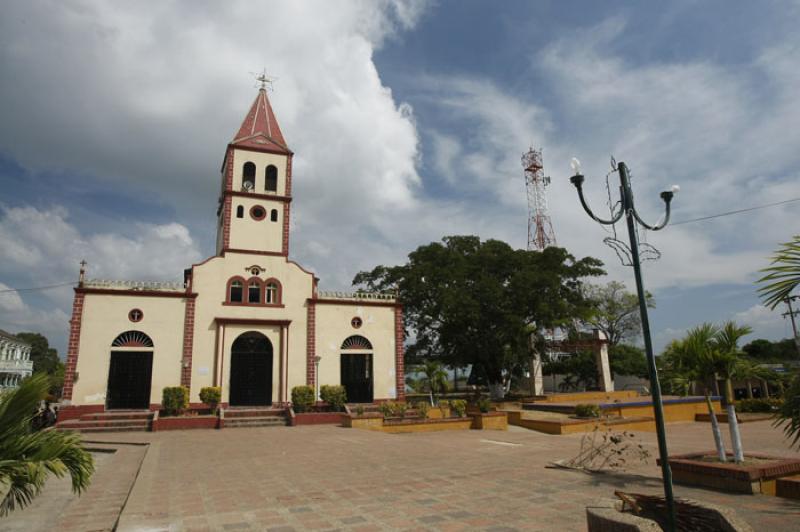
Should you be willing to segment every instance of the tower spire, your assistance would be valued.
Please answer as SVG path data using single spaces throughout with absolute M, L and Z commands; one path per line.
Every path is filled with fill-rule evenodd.
M 270 77 L 261 72 L 255 79 L 262 84 L 257 95 L 234 138 L 230 144 L 234 146 L 242 147 L 264 152 L 291 154 L 274 113 L 267 95 L 267 87 L 271 85 L 275 78 Z

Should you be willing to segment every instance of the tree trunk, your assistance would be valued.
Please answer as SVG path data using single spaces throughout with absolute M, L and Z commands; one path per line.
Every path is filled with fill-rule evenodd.
M 747 395 L 748 399 L 753 399 L 753 394 L 751 382 L 748 378 L 748 380 L 746 380 L 747 391 Z
M 728 416 L 728 421 L 735 462 L 740 464 L 743 460 L 743 451 L 740 433 L 733 400 L 734 397 L 732 383 L 730 379 L 725 379 L 726 403 L 726 409 Z
M 710 397 L 710 393 L 706 392 L 706 400 L 711 422 L 712 429 L 719 460 L 722 462 L 727 462 L 723 439 Z
M 762 391 L 763 396 L 768 399 L 770 398 L 769 386 L 768 382 L 764 379 L 760 379 L 760 380 Z
M 490 395 L 492 400 L 503 400 L 505 396 L 506 388 L 503 382 L 490 382 L 489 385 Z
M 716 396 L 720 396 L 721 395 L 719 387 L 719 382 L 717 378 L 716 373 L 713 377 L 713 386 L 714 392 Z

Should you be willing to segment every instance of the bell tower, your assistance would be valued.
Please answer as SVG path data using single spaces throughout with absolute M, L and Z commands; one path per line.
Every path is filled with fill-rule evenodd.
M 217 244 L 217 256 L 228 252 L 246 252 L 258 254 L 288 256 L 292 166 L 293 153 L 288 147 L 276 119 L 267 95 L 266 85 L 269 79 L 261 75 L 262 85 L 251 107 L 234 138 L 227 147 L 221 171 L 221 190 L 218 209 Z

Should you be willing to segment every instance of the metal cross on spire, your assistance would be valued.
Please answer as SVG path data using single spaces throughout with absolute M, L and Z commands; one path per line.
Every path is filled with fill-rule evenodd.
M 255 76 L 256 81 L 260 83 L 260 89 L 268 89 L 273 90 L 273 82 L 277 80 L 277 77 L 269 76 L 264 68 L 260 73 L 254 72 L 250 73 Z

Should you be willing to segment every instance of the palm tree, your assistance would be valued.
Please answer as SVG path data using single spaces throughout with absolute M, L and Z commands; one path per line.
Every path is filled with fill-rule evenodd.
M 431 404 L 433 405 L 436 396 L 447 391 L 448 385 L 448 376 L 444 367 L 440 362 L 431 360 L 426 360 L 421 369 L 424 376 L 422 379 L 427 385 L 431 396 Z
M 766 306 L 772 309 L 789 298 L 794 291 L 800 286 L 800 235 L 795 235 L 791 241 L 784 243 L 780 249 L 773 255 L 771 265 L 761 271 L 767 274 L 757 281 L 764 284 L 758 290 L 763 299 Z M 776 426 L 783 425 L 787 437 L 793 437 L 793 445 L 800 445 L 800 374 L 796 374 L 790 386 L 784 395 L 785 402 L 778 412 L 779 419 L 775 421 Z M 800 340 L 795 337 L 795 342 L 800 351 Z
M 767 274 L 757 281 L 765 284 L 758 289 L 764 300 L 765 305 L 772 309 L 787 299 L 794 290 L 800 286 L 800 235 L 796 235 L 791 242 L 784 243 L 780 249 L 773 255 L 771 265 L 761 271 Z
M 57 431 L 51 428 L 40 431 L 32 431 L 31 423 L 40 402 L 46 395 L 50 383 L 47 375 L 41 374 L 26 379 L 19 387 L 0 396 L 0 498 L 0 517 L 13 510 L 26 506 L 41 491 L 49 474 L 59 477 L 70 474 L 73 492 L 80 493 L 87 488 L 94 470 L 92 455 L 85 450 L 78 434 Z

